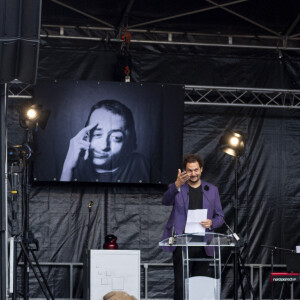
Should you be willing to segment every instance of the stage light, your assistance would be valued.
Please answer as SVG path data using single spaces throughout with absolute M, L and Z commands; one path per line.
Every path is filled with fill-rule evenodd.
M 27 116 L 29 120 L 34 120 L 38 118 L 38 110 L 37 112 L 36 108 L 31 107 L 27 110 L 26 115 Z
M 220 147 L 222 151 L 232 156 L 239 156 L 243 154 L 244 150 L 244 139 L 243 135 L 239 132 L 236 132 L 228 131 L 221 137 L 220 142 Z
M 50 113 L 51 112 L 47 110 L 43 110 L 43 109 L 42 105 L 35 104 L 35 105 L 28 106 L 28 105 L 22 108 L 20 114 L 20 123 L 21 127 L 26 128 L 33 129 L 39 126 L 43 129 L 45 129 Z

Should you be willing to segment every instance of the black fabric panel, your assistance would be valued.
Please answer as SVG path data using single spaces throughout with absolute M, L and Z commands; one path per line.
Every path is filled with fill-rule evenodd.
M 47 51 L 43 50 L 40 51 L 39 72 L 39 79 L 58 79 L 65 80 L 63 79 L 77 80 L 106 80 L 110 81 L 115 80 L 117 60 L 117 54 L 113 52 L 103 51 L 99 53 L 92 51 L 83 51 L 71 49 L 72 50 L 55 49 L 57 50 L 52 49 Z
M 300 85 L 297 76 L 300 67 L 299 52 L 295 51 L 282 51 L 283 55 L 280 59 L 277 49 L 254 49 L 222 48 L 175 45 L 153 45 L 131 44 L 127 55 L 122 55 L 121 44 L 89 41 L 78 41 L 47 39 L 41 41 L 38 77 L 47 79 L 102 80 L 124 80 L 124 66 L 130 63 L 131 75 L 131 80 L 135 82 L 149 82 L 179 84 L 188 84 L 218 86 L 248 87 L 298 89 Z

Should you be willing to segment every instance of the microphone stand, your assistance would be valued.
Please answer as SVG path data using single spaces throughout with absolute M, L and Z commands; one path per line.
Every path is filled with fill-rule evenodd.
M 238 236 L 231 228 L 227 223 L 224 218 L 224 217 L 218 214 L 218 215 L 222 217 L 225 225 L 231 234 L 233 238 L 235 241 L 235 250 L 234 254 L 238 256 L 237 267 L 237 268 L 239 272 L 240 279 L 240 283 L 242 291 L 243 299 L 245 299 L 245 294 L 242 282 L 243 280 L 243 276 L 242 276 L 240 264 L 241 264 L 249 286 L 253 296 L 253 299 L 256 300 L 255 292 L 251 284 L 250 280 L 249 275 L 246 271 L 246 266 L 245 268 L 244 260 L 241 256 L 247 246 L 243 239 Z M 230 255 L 227 260 L 221 272 L 222 274 L 226 267 L 231 257 L 231 255 Z M 244 247 L 244 248 L 241 253 L 239 249 L 242 247 Z
M 89 257 L 88 252 L 89 248 L 88 243 L 89 245 L 89 238 L 91 226 L 91 221 L 90 223 L 91 215 L 91 210 L 94 203 L 92 202 L 94 201 L 90 201 L 88 205 L 88 218 L 87 235 L 84 247 L 83 260 L 83 266 L 84 264 L 83 273 L 84 278 L 83 281 L 83 289 L 84 299 L 87 300 L 90 298 L 89 281 L 90 283 L 89 268 Z
M 292 250 L 290 249 L 277 247 L 275 246 L 261 245 L 261 247 L 270 248 L 268 249 L 274 250 L 278 250 L 287 252 L 296 253 L 296 250 Z
M 88 249 L 89 237 L 91 226 L 90 221 L 91 213 L 91 209 L 94 203 L 92 202 L 94 201 L 90 201 L 88 205 L 88 223 L 87 236 L 85 244 L 85 251 L 86 255 L 88 253 Z

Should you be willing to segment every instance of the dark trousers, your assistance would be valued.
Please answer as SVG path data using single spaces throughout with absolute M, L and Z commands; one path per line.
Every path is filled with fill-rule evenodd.
M 174 300 L 183 300 L 184 298 L 183 272 L 182 259 L 182 247 L 177 246 L 173 253 L 174 275 Z M 209 276 L 209 265 L 210 261 L 189 261 L 189 277 L 196 276 Z M 212 258 L 206 255 L 204 247 L 189 247 L 189 258 Z

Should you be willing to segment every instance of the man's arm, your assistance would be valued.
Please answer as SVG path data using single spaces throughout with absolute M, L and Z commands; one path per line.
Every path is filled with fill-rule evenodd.
M 176 196 L 179 192 L 175 184 L 176 183 L 171 183 L 173 184 L 170 184 L 168 189 L 164 194 L 163 198 L 162 199 L 162 204 L 165 205 L 174 205 L 175 199 Z
M 213 204 L 213 218 L 211 219 L 207 219 L 204 221 L 200 222 L 200 223 L 204 228 L 212 230 L 222 226 L 224 222 L 224 215 L 223 213 L 219 195 L 218 188 L 217 187 L 213 187 L 214 193 L 213 198 L 213 202 L 211 201 L 205 196 L 210 203 L 212 206 Z
M 162 204 L 167 205 L 174 205 L 175 199 L 176 194 L 180 192 L 180 187 L 190 178 L 188 174 L 185 171 L 183 172 L 182 173 L 180 169 L 178 169 L 178 173 L 176 181 L 174 183 L 170 184 L 168 189 L 165 193 L 162 200 Z
M 218 189 L 219 188 L 215 187 L 215 196 L 214 194 L 215 199 L 215 203 L 214 216 L 212 220 L 212 224 L 211 229 L 215 229 L 220 227 L 223 225 L 224 221 L 224 214 L 223 212 L 221 203 Z

